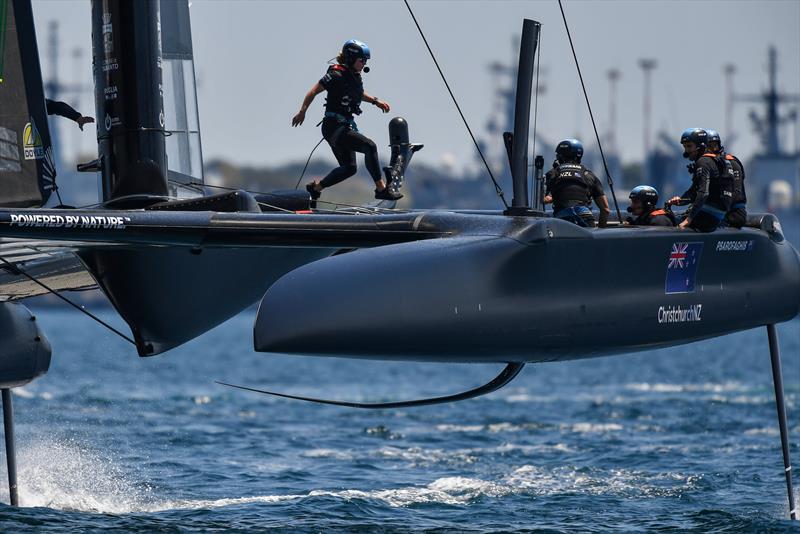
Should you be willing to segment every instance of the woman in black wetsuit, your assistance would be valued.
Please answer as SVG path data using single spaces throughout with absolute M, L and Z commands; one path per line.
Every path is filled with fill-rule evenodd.
M 319 199 L 323 189 L 334 185 L 354 175 L 357 169 L 355 152 L 364 153 L 367 169 L 375 183 L 375 199 L 396 200 L 403 197 L 400 193 L 393 192 L 381 175 L 376 145 L 373 141 L 360 133 L 352 116 L 361 114 L 360 105 L 362 101 L 375 105 L 385 113 L 389 113 L 390 107 L 388 103 L 369 95 L 364 90 L 361 76 L 371 52 L 366 44 L 356 40 L 348 40 L 337 57 L 337 64 L 331 65 L 324 76 L 306 94 L 299 112 L 292 118 L 292 126 L 300 126 L 304 121 L 306 112 L 317 94 L 327 90 L 325 115 L 321 124 L 323 137 L 328 142 L 339 165 L 318 182 L 311 182 L 305 186 L 313 200 Z M 390 177 L 387 166 L 383 171 Z

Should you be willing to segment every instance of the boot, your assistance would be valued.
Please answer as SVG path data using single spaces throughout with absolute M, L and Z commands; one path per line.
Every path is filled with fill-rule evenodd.
M 309 194 L 312 200 L 315 201 L 319 199 L 321 195 L 321 191 L 318 191 L 314 186 L 314 182 L 307 184 L 305 187 Z
M 386 188 L 380 191 L 375 190 L 375 198 L 381 200 L 391 200 L 395 201 L 404 197 L 401 193 L 391 190 L 388 185 Z

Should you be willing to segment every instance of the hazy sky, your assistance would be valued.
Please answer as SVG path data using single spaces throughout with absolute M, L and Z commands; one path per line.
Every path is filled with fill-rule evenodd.
M 365 75 L 365 89 L 392 104 L 392 114 L 384 115 L 368 104 L 358 122 L 361 130 L 382 146 L 388 141 L 386 125 L 390 117 L 400 114 L 409 120 L 412 141 L 425 143 L 426 148 L 415 157 L 435 164 L 445 157 L 472 164 L 475 151 L 402 1 L 278 1 L 192 0 L 191 9 L 204 159 L 222 157 L 241 164 L 268 165 L 304 159 L 321 135 L 315 125 L 322 116 L 323 94 L 316 99 L 303 126 L 294 130 L 289 123 L 309 87 L 325 72 L 327 60 L 336 54 L 344 40 L 357 37 L 372 47 L 371 73 Z M 800 0 L 764 1 L 589 1 L 563 1 L 600 131 L 606 132 L 609 114 L 607 70 L 620 69 L 617 142 L 624 161 L 642 159 L 642 74 L 636 60 L 650 56 L 659 62 L 653 76 L 653 128 L 664 129 L 677 140 L 682 129 L 692 126 L 716 127 L 724 137 L 724 63 L 736 64 L 735 86 L 738 93 L 756 93 L 766 88 L 767 46 L 778 46 L 781 90 L 800 93 Z M 511 48 L 512 35 L 520 33 L 523 16 L 542 22 L 541 58 L 546 92 L 539 101 L 539 132 L 553 139 L 579 135 L 588 145 L 593 133 L 556 0 L 447 2 L 416 0 L 411 4 L 474 131 L 483 131 L 493 109 L 496 83 L 486 66 L 492 61 L 517 59 Z M 91 81 L 90 1 L 86 0 L 34 0 L 38 39 L 45 74 L 49 66 L 46 48 L 49 21 L 58 20 L 61 51 L 59 70 L 63 82 Z M 752 104 L 736 104 L 733 120 L 736 153 L 747 158 L 757 147 L 747 115 Z M 66 150 L 95 150 L 93 129 L 79 136 L 74 129 L 64 141 Z M 92 95 L 87 93 L 79 100 L 83 113 L 94 115 Z M 798 146 L 796 129 L 786 128 L 788 145 Z M 489 140 L 495 151 L 502 145 L 499 138 Z M 83 48 L 83 56 L 74 57 L 75 48 Z

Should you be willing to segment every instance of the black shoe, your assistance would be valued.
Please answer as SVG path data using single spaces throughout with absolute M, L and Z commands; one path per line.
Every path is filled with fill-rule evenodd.
M 395 201 L 404 197 L 401 193 L 392 190 L 388 187 L 380 191 L 375 190 L 375 198 L 381 200 L 391 200 Z
M 321 191 L 319 191 L 315 188 L 313 183 L 310 183 L 306 185 L 306 189 L 310 195 L 311 199 L 315 201 L 319 199 L 321 195 Z

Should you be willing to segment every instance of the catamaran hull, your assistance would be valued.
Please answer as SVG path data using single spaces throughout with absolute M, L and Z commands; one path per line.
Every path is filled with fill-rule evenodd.
M 800 305 L 800 261 L 797 253 L 778 233 L 753 229 L 723 230 L 708 234 L 658 228 L 584 230 L 559 219 L 526 219 L 499 232 L 489 224 L 465 227 L 461 236 L 366 249 L 327 258 L 294 270 L 275 283 L 262 299 L 254 330 L 255 348 L 260 351 L 313 355 L 451 362 L 538 362 L 585 358 L 673 346 L 794 318 Z
M 159 354 L 189 341 L 223 322 L 259 300 L 264 291 L 278 278 L 300 265 L 313 261 L 330 254 L 333 250 L 321 248 L 259 248 L 215 249 L 153 247 L 148 249 L 119 247 L 111 250 L 86 249 L 77 254 L 117 310 L 130 327 L 140 356 L 149 356 Z

